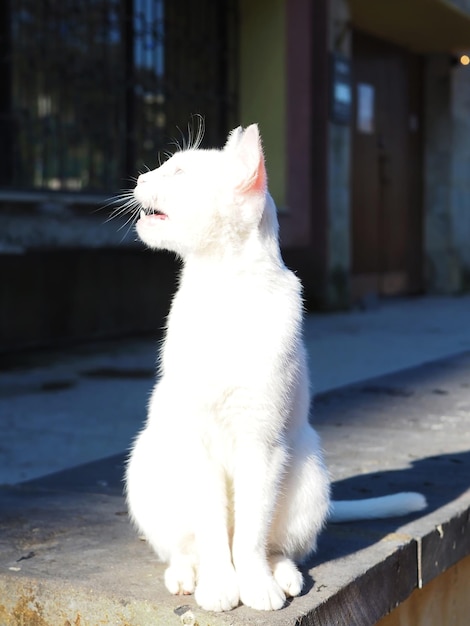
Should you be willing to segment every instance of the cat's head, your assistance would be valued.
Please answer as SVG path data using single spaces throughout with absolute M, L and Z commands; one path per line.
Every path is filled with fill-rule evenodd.
M 265 165 L 258 127 L 254 124 L 244 130 L 240 127 L 231 132 L 223 149 L 219 150 L 188 149 L 177 152 L 158 168 L 141 175 L 134 190 L 134 196 L 141 206 L 140 218 L 136 226 L 139 237 L 150 247 L 174 251 L 184 258 L 189 254 L 221 253 L 225 250 L 240 250 L 248 241 L 260 235 L 261 231 L 271 230 L 273 236 L 277 236 L 277 222 L 274 205 L 268 193 Z

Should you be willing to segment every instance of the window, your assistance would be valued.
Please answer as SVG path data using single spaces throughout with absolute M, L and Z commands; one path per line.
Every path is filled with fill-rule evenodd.
M 206 120 L 206 145 L 219 145 L 236 119 L 237 0 L 187 2 L 183 0 L 11 0 L 1 3 L 0 31 L 0 187 L 17 189 L 88 190 L 112 191 L 127 185 L 129 177 L 146 167 L 155 167 L 159 150 L 167 150 L 172 137 L 178 136 L 178 126 L 184 133 L 192 114 L 202 114 Z

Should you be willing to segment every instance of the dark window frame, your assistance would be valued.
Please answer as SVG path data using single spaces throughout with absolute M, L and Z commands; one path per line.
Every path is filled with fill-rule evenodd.
M 112 192 L 129 184 L 129 179 L 147 167 L 154 168 L 158 163 L 158 153 L 171 149 L 172 138 L 186 133 L 188 124 L 197 124 L 196 114 L 205 117 L 205 146 L 219 146 L 237 119 L 238 81 L 238 0 L 205 0 L 195 3 L 178 0 L 7 0 L 0 5 L 0 190 Z

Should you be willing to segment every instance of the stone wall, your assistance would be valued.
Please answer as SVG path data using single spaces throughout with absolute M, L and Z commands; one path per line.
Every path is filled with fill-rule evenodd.
M 107 221 L 110 211 L 104 208 L 106 200 L 91 197 L 42 193 L 24 193 L 10 194 L 4 191 L 0 204 L 0 352 L 43 346 L 48 347 L 138 333 L 159 333 L 163 326 L 175 284 L 177 265 L 172 255 L 145 250 L 137 240 L 132 222 L 126 223 L 128 216 Z
M 171 255 L 148 251 L 138 244 L 133 230 L 118 221 L 106 223 L 106 214 L 95 215 L 94 208 L 28 202 L 4 205 L 0 208 L 0 352 L 42 346 L 50 347 L 76 342 L 145 332 L 160 333 L 175 286 L 176 263 Z
M 110 219 L 112 212 L 118 205 L 112 203 L 112 199 L 105 196 L 90 196 L 78 194 L 56 194 L 42 191 L 34 192 L 14 192 L 0 191 L 0 254 L 19 254 L 32 250 L 79 247 L 94 248 L 126 246 L 137 246 L 136 237 L 132 227 L 133 221 L 130 214 Z
M 459 275 L 459 289 L 470 291 L 470 68 L 458 66 L 452 72 L 452 95 L 453 157 L 451 165 L 451 189 L 452 240 L 457 259 Z
M 427 58 L 425 82 L 425 165 L 424 180 L 425 192 L 424 196 L 426 276 L 427 291 L 443 293 L 456 293 L 470 289 L 470 121 L 467 114 L 470 109 L 470 72 L 466 67 L 451 66 L 449 55 L 431 55 Z
M 329 122 L 328 183 L 328 304 L 333 308 L 342 308 L 348 306 L 350 297 L 351 247 L 351 214 L 350 210 L 351 198 L 351 182 L 350 175 L 351 153 L 351 126 Z M 350 57 L 351 53 L 351 44 L 350 15 L 347 0 L 334 0 L 330 5 L 329 36 L 329 50 Z

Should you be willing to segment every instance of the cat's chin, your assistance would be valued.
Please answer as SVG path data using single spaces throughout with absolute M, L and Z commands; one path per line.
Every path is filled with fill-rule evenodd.
M 141 209 L 140 216 L 136 223 L 136 229 L 139 236 L 142 241 L 151 247 L 159 247 L 159 242 L 161 238 L 161 224 L 168 220 L 168 216 L 164 213 L 160 211 L 152 210 L 152 212 Z
M 160 248 L 160 236 L 157 228 L 159 223 L 160 223 L 165 219 L 160 217 L 152 215 L 148 215 L 139 219 L 136 224 L 136 231 L 141 241 L 151 248 Z

